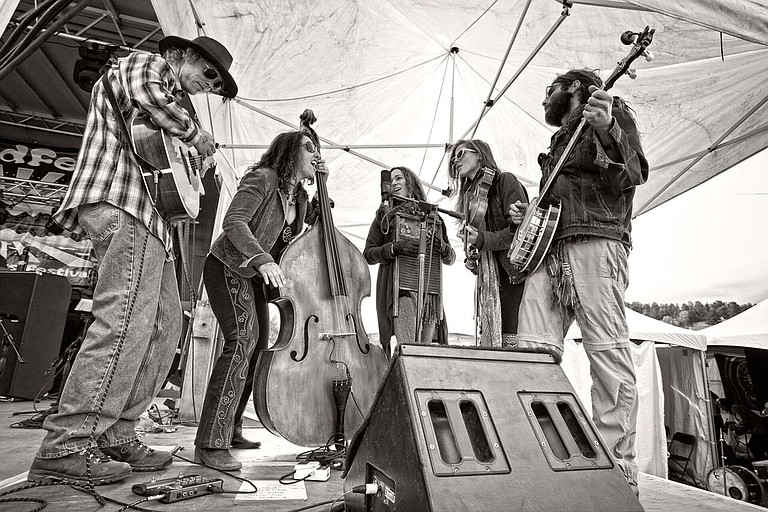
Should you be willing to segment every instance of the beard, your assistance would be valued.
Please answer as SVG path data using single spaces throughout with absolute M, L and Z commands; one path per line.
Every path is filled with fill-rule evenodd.
M 550 125 L 556 127 L 561 127 L 563 117 L 569 112 L 571 99 L 573 95 L 570 91 L 558 91 L 553 93 L 545 109 L 545 122 Z

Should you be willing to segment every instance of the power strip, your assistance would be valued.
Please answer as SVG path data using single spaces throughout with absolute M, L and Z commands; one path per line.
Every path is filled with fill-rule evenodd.
M 158 480 L 152 480 L 148 482 L 132 485 L 132 493 L 143 496 L 152 496 L 163 495 L 159 500 L 162 503 L 170 503 L 196 497 L 223 492 L 223 480 L 218 478 L 210 478 L 199 475 L 192 475 L 184 476 L 180 474 L 178 477 Z
M 327 481 L 330 477 L 330 467 L 321 467 L 320 463 L 316 461 L 311 461 L 304 463 L 299 463 L 295 464 L 293 478 L 297 480 L 318 481 Z

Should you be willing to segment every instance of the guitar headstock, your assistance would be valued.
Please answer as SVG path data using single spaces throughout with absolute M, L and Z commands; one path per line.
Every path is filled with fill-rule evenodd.
M 645 56 L 647 60 L 652 60 L 652 55 L 646 49 L 652 42 L 655 29 L 651 29 L 647 25 L 642 32 L 636 33 L 629 31 L 623 33 L 621 39 L 624 44 L 633 44 L 629 52 L 618 64 L 604 84 L 603 90 L 609 90 L 620 76 L 628 73 L 633 78 L 629 65 L 641 56 Z

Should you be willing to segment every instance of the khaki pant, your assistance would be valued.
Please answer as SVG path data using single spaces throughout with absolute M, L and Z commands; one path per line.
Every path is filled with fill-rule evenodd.
M 631 356 L 624 304 L 624 295 L 628 280 L 627 263 L 628 251 L 621 242 L 597 237 L 590 237 L 567 242 L 565 251 L 573 276 L 578 302 L 575 308 L 553 306 L 552 284 L 544 263 L 526 279 L 516 339 L 523 346 L 540 344 L 547 349 L 562 354 L 564 338 L 574 318 L 582 331 L 584 346 L 591 365 L 593 417 L 596 426 L 631 485 L 637 485 L 637 471 L 635 441 L 638 403 L 634 370 Z

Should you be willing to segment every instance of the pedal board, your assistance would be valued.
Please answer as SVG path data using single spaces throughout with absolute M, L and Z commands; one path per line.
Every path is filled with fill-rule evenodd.
M 142 496 L 152 496 L 163 495 L 159 500 L 162 503 L 170 503 L 209 494 L 217 494 L 223 492 L 223 480 L 218 478 L 210 478 L 199 475 L 192 475 L 184 476 L 180 475 L 177 477 L 151 481 L 132 485 L 132 493 Z

